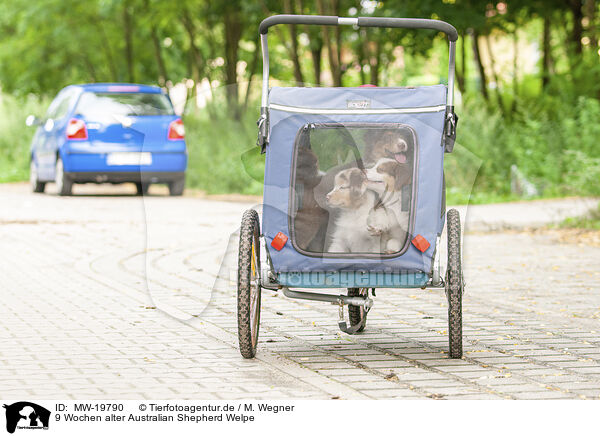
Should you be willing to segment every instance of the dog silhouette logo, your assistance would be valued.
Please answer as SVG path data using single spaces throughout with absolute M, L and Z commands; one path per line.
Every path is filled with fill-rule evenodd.
M 45 408 L 34 403 L 22 401 L 24 402 L 17 402 L 10 405 L 2 405 L 6 410 L 6 428 L 9 433 L 14 433 L 17 428 L 22 429 L 48 429 L 50 416 L 51 412 Z

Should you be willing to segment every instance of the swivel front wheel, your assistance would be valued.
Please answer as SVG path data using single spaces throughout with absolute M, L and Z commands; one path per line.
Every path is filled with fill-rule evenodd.
M 348 311 L 351 328 L 360 324 L 360 327 L 356 330 L 356 334 L 364 331 L 366 324 L 367 311 L 364 306 L 360 306 L 348 305 Z M 369 288 L 348 288 L 348 297 L 368 297 L 368 292 Z

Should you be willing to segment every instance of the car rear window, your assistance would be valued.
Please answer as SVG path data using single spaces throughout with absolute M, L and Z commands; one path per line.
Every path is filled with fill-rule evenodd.
M 112 116 L 142 116 L 173 115 L 174 113 L 172 105 L 166 95 L 154 93 L 106 93 L 84 92 L 80 98 L 76 110 L 76 114 L 80 115 L 89 120 L 100 121 Z

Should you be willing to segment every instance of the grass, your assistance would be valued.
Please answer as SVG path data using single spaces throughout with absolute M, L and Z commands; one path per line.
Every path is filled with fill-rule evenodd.
M 264 156 L 260 154 L 258 148 L 254 145 L 256 141 L 256 125 L 254 117 L 249 116 L 240 123 L 226 118 L 220 118 L 213 120 L 205 116 L 185 116 L 186 132 L 186 141 L 188 145 L 189 157 L 187 176 L 187 187 L 200 189 L 210 194 L 235 193 L 255 195 L 262 195 L 264 163 Z
M 551 98 L 543 97 L 518 102 L 519 109 L 510 119 L 496 111 L 489 111 L 479 98 L 467 98 L 458 112 L 461 117 L 459 124 L 457 142 L 461 145 L 454 154 L 447 156 L 446 171 L 450 196 L 462 203 L 470 197 L 471 203 L 483 203 L 522 199 L 511 191 L 511 165 L 515 164 L 518 168 L 538 189 L 540 198 L 548 198 L 577 195 L 584 196 L 600 196 L 600 149 L 597 145 L 597 139 L 600 135 L 600 103 L 597 99 L 580 97 L 569 103 L 560 104 Z
M 581 217 L 574 217 L 565 219 L 558 227 L 565 228 L 573 228 L 589 230 L 600 230 L 600 203 L 598 209 L 591 211 L 588 215 Z

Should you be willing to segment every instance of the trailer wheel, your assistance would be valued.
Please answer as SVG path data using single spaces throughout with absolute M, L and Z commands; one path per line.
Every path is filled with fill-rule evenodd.
M 366 318 L 367 314 L 363 306 L 358 306 L 348 305 L 348 311 L 350 326 L 353 327 L 361 323 L 362 321 L 362 325 L 356 332 L 358 333 L 363 331 L 366 325 Z M 368 296 L 368 288 L 348 288 L 348 296 L 352 297 L 361 296 Z
M 447 268 L 445 289 L 448 302 L 448 320 L 449 346 L 450 358 L 461 358 L 463 353 L 462 342 L 462 308 L 463 280 L 463 274 L 461 262 L 461 236 L 460 217 L 457 209 L 450 209 L 447 214 L 448 254 L 448 264 Z
M 259 332 L 261 296 L 260 277 L 260 237 L 258 213 L 252 209 L 245 212 L 242 219 L 240 233 L 238 265 L 237 317 L 238 321 L 238 335 L 240 352 L 244 358 L 255 358 Z

